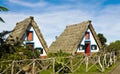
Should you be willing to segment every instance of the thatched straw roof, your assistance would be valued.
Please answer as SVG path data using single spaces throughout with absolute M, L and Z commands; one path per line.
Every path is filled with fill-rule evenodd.
M 44 48 L 47 52 L 48 48 L 48 47 L 40 31 L 39 27 L 38 27 L 36 22 L 34 21 L 34 17 L 30 16 L 31 17 L 27 18 L 24 20 L 16 24 L 15 28 L 14 28 L 6 40 L 7 43 L 9 44 L 13 44 L 17 42 L 18 41 L 24 42 L 22 41 L 24 41 L 26 32 L 30 27 L 31 25 L 33 27 L 38 37 L 38 38 L 40 41 L 43 47 L 43 50 Z
M 81 23 L 68 26 L 66 28 L 62 34 L 57 38 L 55 42 L 53 42 L 49 48 L 49 52 L 51 53 L 55 53 L 60 50 L 62 50 L 64 52 L 72 54 L 76 54 L 75 53 L 78 47 L 78 44 L 81 43 L 82 39 L 83 39 L 84 35 L 88 28 L 90 29 L 95 39 L 96 43 L 97 43 L 99 48 L 101 48 L 101 44 L 97 35 L 92 25 L 90 20 L 86 21 Z

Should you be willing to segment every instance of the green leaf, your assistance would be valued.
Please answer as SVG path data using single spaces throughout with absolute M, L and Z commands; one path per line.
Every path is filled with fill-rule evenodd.
M 8 9 L 2 6 L 0 6 L 0 11 L 10 11 Z
M 0 16 L 0 22 L 6 23 L 5 22 Z

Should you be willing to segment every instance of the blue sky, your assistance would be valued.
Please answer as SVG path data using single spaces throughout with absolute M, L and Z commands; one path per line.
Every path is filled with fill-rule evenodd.
M 120 0 L 0 0 L 0 5 L 8 8 L 11 11 L 5 12 L 0 12 L 0 16 L 6 21 L 5 25 L 4 23 L 0 23 L 0 24 L 4 26 L 0 26 L 0 32 L 4 30 L 11 30 L 15 27 L 16 23 L 21 21 L 30 16 L 34 16 L 35 20 L 40 28 L 42 33 L 44 37 L 47 42 L 48 46 L 55 40 L 55 36 L 59 36 L 64 30 L 67 25 L 71 25 L 77 23 L 79 23 L 83 21 L 91 20 L 96 32 L 99 33 L 103 33 L 107 39 L 108 43 L 118 40 L 120 40 L 120 28 L 119 30 L 120 24 Z

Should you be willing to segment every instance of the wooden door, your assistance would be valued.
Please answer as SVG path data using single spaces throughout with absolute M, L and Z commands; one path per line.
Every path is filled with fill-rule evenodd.
M 90 48 L 90 41 L 86 41 L 85 44 L 85 54 L 88 56 L 90 56 L 90 51 L 91 53 Z

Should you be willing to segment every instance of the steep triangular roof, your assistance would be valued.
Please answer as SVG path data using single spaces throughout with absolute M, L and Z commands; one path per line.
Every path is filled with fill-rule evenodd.
M 76 54 L 75 53 L 78 47 L 78 44 L 81 43 L 82 39 L 83 39 L 84 35 L 88 28 L 90 29 L 98 46 L 101 50 L 101 44 L 97 35 L 92 25 L 90 20 L 87 21 L 85 21 L 81 23 L 68 26 L 66 28 L 62 34 L 57 38 L 55 42 L 53 42 L 49 48 L 49 52 L 51 53 L 55 53 L 60 50 L 63 50 L 61 51 L 65 52 L 72 54 Z
M 47 53 L 48 47 L 44 39 L 38 26 L 37 27 L 37 23 L 35 22 L 33 17 L 31 16 L 28 18 L 27 18 L 24 20 L 16 24 L 15 28 L 14 28 L 6 40 L 6 41 L 8 44 L 12 44 L 18 41 L 24 42 L 22 41 L 24 41 L 24 37 L 28 28 L 31 26 L 32 26 L 36 33 L 40 42 L 41 42 L 42 47 L 43 45 L 43 50 L 44 48 Z

